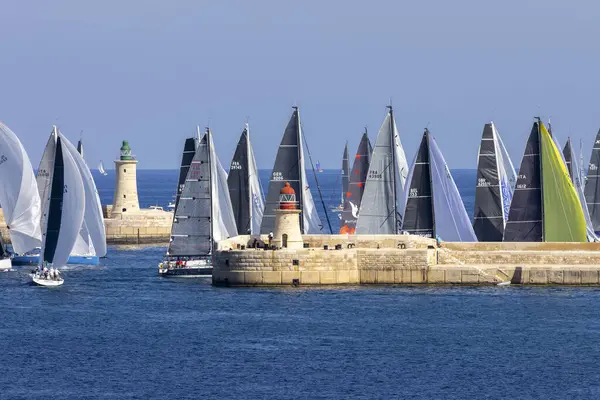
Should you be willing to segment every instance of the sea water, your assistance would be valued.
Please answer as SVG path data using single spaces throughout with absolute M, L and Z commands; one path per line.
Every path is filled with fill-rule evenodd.
M 69 266 L 64 272 L 65 284 L 57 290 L 30 286 L 26 268 L 0 274 L 0 399 L 391 399 L 600 399 L 600 311 L 600 289 L 555 287 L 480 287 L 376 286 L 313 288 L 214 288 L 208 279 L 170 279 L 157 276 L 157 266 L 165 248 L 111 248 L 101 266 Z M 142 171 L 138 171 L 141 205 L 167 205 L 176 185 L 177 171 Z M 337 174 L 325 172 L 318 176 L 328 205 L 333 207 L 340 201 Z M 471 215 L 475 171 L 453 173 Z M 96 177 L 103 202 L 111 203 L 113 176 Z

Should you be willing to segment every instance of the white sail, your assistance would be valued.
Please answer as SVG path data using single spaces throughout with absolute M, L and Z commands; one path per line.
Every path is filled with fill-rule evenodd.
M 104 168 L 103 163 L 101 160 L 98 166 L 98 171 L 103 175 L 107 175 L 107 174 Z
M 500 136 L 493 122 L 491 122 L 493 132 L 498 175 L 501 191 L 502 207 L 504 219 L 504 224 L 505 226 L 508 219 L 508 214 L 516 181 L 516 173 L 514 167 Z
M 211 204 L 212 208 L 212 238 L 214 242 L 238 235 L 228 188 L 227 183 L 227 175 L 220 162 L 214 149 L 214 145 L 211 134 L 208 134 L 208 142 L 210 154 L 211 172 L 211 192 L 212 200 Z
M 403 204 L 406 197 L 404 191 L 406 179 L 409 170 L 405 154 L 401 144 L 391 109 L 390 109 L 379 131 L 373 151 L 358 216 L 356 227 L 356 234 L 396 234 L 400 228 L 404 211 Z
M 81 238 L 77 243 L 73 251 L 73 255 L 97 255 L 100 257 L 105 257 L 107 250 L 105 229 L 102 208 L 99 196 L 92 174 L 80 153 L 78 151 L 68 139 L 60 134 L 64 145 L 75 161 L 82 177 L 85 193 L 85 210 L 84 219 L 85 223 L 82 225 Z M 82 246 L 85 242 L 88 247 L 86 251 Z
M 41 231 L 39 223 L 41 216 L 41 204 L 33 170 L 30 160 L 17 136 L 5 125 L 0 121 L 0 202 L 9 231 L 13 248 L 16 253 L 22 254 L 41 246 Z
M 322 233 L 322 224 L 315 205 L 307 179 L 304 158 L 303 144 L 304 140 L 300 121 L 299 110 L 298 113 L 298 120 L 299 140 L 298 144 L 300 157 L 300 189 L 303 193 L 302 194 L 303 198 L 302 203 L 302 214 L 304 222 L 304 229 L 303 234 L 315 234 Z
M 66 147 L 62 146 L 62 139 L 58 136 L 55 149 L 55 159 L 53 163 L 50 185 L 50 189 L 46 191 L 47 195 L 44 200 L 46 212 L 42 217 L 43 236 L 42 245 L 42 256 L 39 260 L 53 263 L 55 267 L 66 265 L 84 220 L 85 202 L 85 194 L 82 177 L 75 161 Z
M 255 158 L 250 140 L 248 138 L 248 146 L 249 178 L 250 194 L 251 198 L 250 201 L 251 215 L 250 228 L 252 234 L 259 234 L 264 211 L 264 196 L 260 182 Z
M 441 152 L 433 136 L 429 135 L 429 158 L 431 165 L 431 181 L 433 196 L 433 203 L 436 235 L 445 241 L 464 242 L 476 242 L 477 238 L 465 209 L 462 199 Z

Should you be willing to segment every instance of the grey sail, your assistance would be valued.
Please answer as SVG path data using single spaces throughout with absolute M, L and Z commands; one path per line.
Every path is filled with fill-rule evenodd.
M 594 231 L 597 235 L 600 231 L 600 176 L 599 172 L 600 162 L 600 132 L 599 130 L 595 140 L 590 159 L 586 178 L 584 191 L 587 205 Z
M 389 106 L 389 111 L 379 131 L 375 144 L 359 212 L 356 228 L 356 234 L 395 234 L 400 230 L 403 210 L 402 201 L 405 197 L 404 189 L 408 168 L 406 158 L 400 141 L 393 114 L 393 110 Z
M 497 153 L 498 146 L 495 139 L 494 130 L 492 123 L 487 123 L 484 127 L 478 155 L 477 179 L 476 184 L 474 213 L 473 228 L 479 241 L 494 242 L 503 240 L 504 228 L 505 223 L 503 202 L 498 159 L 502 156 Z
M 432 189 L 431 167 L 429 155 L 429 149 L 428 130 L 423 135 L 422 140 L 407 178 L 407 193 L 402 230 L 412 234 L 427 237 L 434 237 L 435 233 L 435 224 L 433 204 Z
M 342 213 L 340 234 L 354 234 L 360 206 L 362 201 L 363 193 L 369 167 L 372 150 L 371 144 L 366 130 L 362 136 L 355 158 L 350 175 L 349 182 L 349 186 L 346 192 L 344 202 L 344 209 Z
M 573 163 L 574 155 L 572 150 L 570 136 L 567 140 L 567 141 L 563 150 L 563 155 L 566 167 L 570 177 L 571 177 L 572 182 L 575 182 L 573 174 Z
M 279 193 L 285 182 L 289 182 L 296 193 L 296 198 L 298 202 L 298 207 L 301 211 L 300 224 L 302 233 L 318 233 L 320 229 L 320 221 L 308 185 L 304 165 L 301 127 L 298 108 L 295 108 L 286 128 L 279 147 L 270 179 L 260 231 L 263 235 L 274 231 L 275 211 L 279 206 Z
M 197 138 L 188 138 L 185 140 L 180 167 L 180 171 L 178 181 L 177 192 L 176 190 L 175 210 L 176 210 L 188 173 L 192 160 L 196 152 Z
M 543 242 L 542 210 L 543 208 L 542 199 L 540 145 L 538 122 L 534 123 L 528 139 L 517 178 L 516 185 L 512 199 L 504 234 L 503 241 L 526 242 Z
M 349 188 L 349 165 L 348 146 L 347 142 L 345 143 L 342 161 L 342 194 L 341 199 L 343 205 L 344 199 Z
M 206 256 L 210 254 L 212 246 L 211 237 L 211 209 L 210 178 L 211 170 L 209 162 L 209 154 L 206 135 L 204 136 L 189 163 L 176 208 L 172 227 L 170 244 L 166 256 Z M 187 139 L 184 151 L 184 159 L 189 142 L 195 147 L 195 139 Z

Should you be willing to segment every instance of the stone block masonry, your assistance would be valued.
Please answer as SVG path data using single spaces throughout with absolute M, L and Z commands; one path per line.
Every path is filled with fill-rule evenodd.
M 270 250 L 249 248 L 255 239 L 248 236 L 239 236 L 220 242 L 214 257 L 213 283 L 217 285 L 306 285 L 411 284 L 490 285 L 508 281 L 513 284 L 532 285 L 600 285 L 600 245 L 593 243 L 442 243 L 440 248 L 434 240 L 404 235 L 307 235 L 302 237 L 308 248 L 293 250 L 286 249 Z

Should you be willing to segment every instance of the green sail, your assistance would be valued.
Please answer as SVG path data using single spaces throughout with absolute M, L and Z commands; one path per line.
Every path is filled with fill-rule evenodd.
M 545 126 L 540 121 L 540 144 L 543 191 L 543 226 L 544 242 L 587 242 L 585 218 L 578 196 L 559 151 Z

